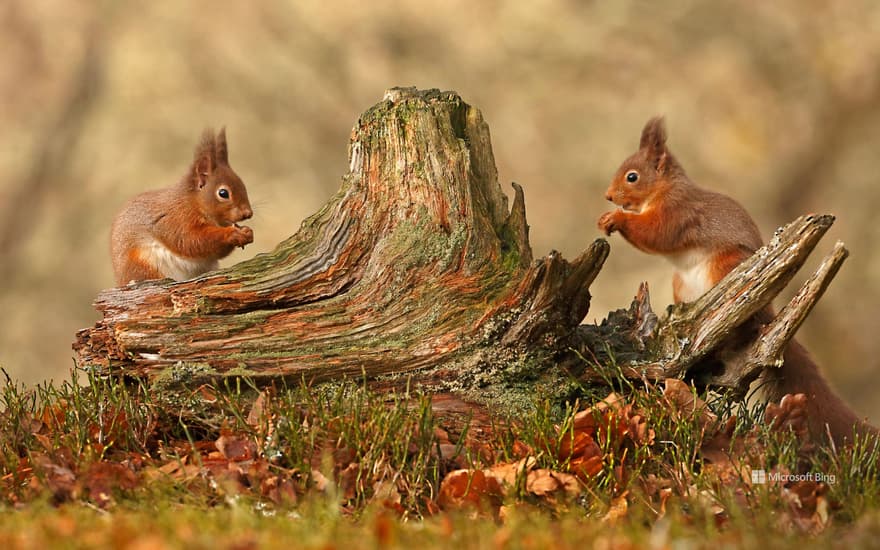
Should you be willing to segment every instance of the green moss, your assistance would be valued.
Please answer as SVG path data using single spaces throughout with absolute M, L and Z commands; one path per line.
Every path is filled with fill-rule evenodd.
M 245 365 L 248 361 L 256 359 L 289 359 L 301 356 L 308 356 L 320 353 L 320 349 L 316 346 L 302 347 L 297 346 L 295 350 L 291 349 L 272 350 L 258 349 L 247 350 L 232 354 L 225 355 L 224 359 L 238 361 Z
M 211 378 L 215 378 L 219 377 L 219 373 L 209 365 L 205 363 L 195 362 L 186 362 L 180 361 L 159 371 L 152 379 L 153 385 L 160 387 L 175 385 L 185 385 L 193 382 Z
M 245 363 L 240 362 L 237 367 L 225 371 L 224 375 L 228 377 L 245 377 L 252 376 L 256 373 L 254 371 L 249 369 Z
M 396 272 L 400 273 L 437 263 L 440 271 L 445 271 L 450 267 L 453 260 L 459 256 L 466 242 L 467 230 L 462 224 L 457 224 L 449 234 L 443 230 L 428 213 L 427 207 L 421 205 L 411 217 L 400 221 L 389 236 L 385 244 L 388 248 L 384 253 L 395 259 L 392 263 Z
M 519 244 L 511 227 L 505 224 L 499 232 L 498 235 L 501 242 L 501 252 L 500 267 L 506 272 L 512 274 L 518 272 L 521 268 L 521 252 L 519 249 Z
M 523 349 L 516 346 L 503 346 L 481 340 L 461 350 L 457 358 L 452 358 L 448 363 L 436 367 L 437 370 L 450 370 L 460 373 L 455 377 L 445 377 L 441 390 L 461 395 L 467 400 L 483 404 L 494 413 L 504 417 L 515 418 L 532 412 L 538 399 L 547 400 L 561 404 L 579 393 L 580 385 L 563 371 L 553 368 L 554 358 L 549 352 Z

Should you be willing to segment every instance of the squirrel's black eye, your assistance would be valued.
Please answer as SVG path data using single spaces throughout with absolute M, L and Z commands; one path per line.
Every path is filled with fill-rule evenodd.
M 629 171 L 626 175 L 626 181 L 630 183 L 635 183 L 639 178 L 639 174 L 635 171 Z
M 217 193 L 220 198 L 226 200 L 230 199 L 230 194 L 228 189 L 224 188 L 220 188 Z

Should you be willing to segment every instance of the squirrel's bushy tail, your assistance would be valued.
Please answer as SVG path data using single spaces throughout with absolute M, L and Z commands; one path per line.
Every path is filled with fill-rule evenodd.
M 785 351 L 783 366 L 777 369 L 766 369 L 760 380 L 761 386 L 769 402 L 776 402 L 786 394 L 804 393 L 807 397 L 807 421 L 811 437 L 816 443 L 827 443 L 830 436 L 836 446 L 840 447 L 853 442 L 855 436 L 861 438 L 867 436 L 877 437 L 880 432 L 857 415 L 830 387 L 807 351 L 799 342 L 792 340 Z

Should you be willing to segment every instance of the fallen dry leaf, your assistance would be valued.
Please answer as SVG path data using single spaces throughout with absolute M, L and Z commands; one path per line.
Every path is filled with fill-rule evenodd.
M 500 505 L 503 494 L 501 485 L 495 477 L 486 475 L 482 470 L 456 470 L 448 474 L 441 483 L 438 495 L 437 502 L 442 509 L 447 510 L 466 508 L 471 508 L 483 511 L 496 511 Z
M 45 486 L 52 494 L 54 499 L 58 502 L 66 501 L 77 497 L 79 490 L 79 486 L 75 475 L 71 468 L 57 463 L 45 455 L 35 453 L 31 458 L 36 471 L 40 472 L 44 480 Z M 32 477 L 31 482 L 35 489 L 39 489 L 39 481 L 37 477 Z
M 821 532 L 828 526 L 830 521 L 828 512 L 829 504 L 827 498 L 828 487 L 826 484 L 810 480 L 802 480 L 789 483 L 783 490 L 781 494 L 782 500 L 787 506 L 788 518 L 789 522 L 803 532 L 815 535 Z
M 622 396 L 614 392 L 612 392 L 601 401 L 595 404 L 591 407 L 575 414 L 573 420 L 573 428 L 576 430 L 595 430 L 598 418 L 602 418 L 605 413 L 612 410 L 617 410 L 625 403 Z
M 80 474 L 80 479 L 82 486 L 93 502 L 103 509 L 113 503 L 112 496 L 115 491 L 132 490 L 137 486 L 137 476 L 131 469 L 119 463 L 106 461 L 99 461 L 91 464 L 86 471 Z
M 700 449 L 701 456 L 706 460 L 716 465 L 727 464 L 731 464 L 731 455 L 732 451 L 731 447 L 736 424 L 736 416 L 731 416 L 720 429 L 711 434 L 707 434 Z
M 601 472 L 604 466 L 604 457 L 598 452 L 591 456 L 582 456 L 575 458 L 570 461 L 568 470 L 574 475 L 583 481 L 586 481 Z
M 704 430 L 709 426 L 717 421 L 717 416 L 710 411 L 705 401 L 696 396 L 692 388 L 680 380 L 672 378 L 668 378 L 664 380 L 665 385 L 663 396 L 674 410 L 687 417 L 696 417 L 702 430 Z
M 776 431 L 792 431 L 803 444 L 801 451 L 806 453 L 811 451 L 814 447 L 810 439 L 807 418 L 807 396 L 802 393 L 797 394 L 787 394 L 783 396 L 778 404 L 768 403 L 765 410 L 765 421 Z
M 602 521 L 612 525 L 616 524 L 627 516 L 628 510 L 628 501 L 627 499 L 628 491 L 626 491 L 618 496 L 613 498 L 608 511 L 603 517 Z
M 653 445 L 655 437 L 655 431 L 651 428 L 649 428 L 646 420 L 641 414 L 633 414 L 629 419 L 629 427 L 628 432 L 629 436 L 637 445 L 644 446 L 648 446 Z
M 585 430 L 575 430 L 573 431 L 567 431 L 561 435 L 558 447 L 557 459 L 561 462 L 569 460 L 575 457 L 588 456 L 593 456 L 602 452 L 592 435 Z
M 362 494 L 365 482 L 366 481 L 361 474 L 360 470 L 361 466 L 356 462 L 352 462 L 336 474 L 336 481 L 338 489 L 340 493 L 340 498 L 344 501 L 349 501 L 353 499 L 360 493 Z
M 271 400 L 270 388 L 260 392 L 256 399 L 253 402 L 246 418 L 246 423 L 252 427 L 258 427 L 261 423 L 266 411 L 268 408 L 268 404 Z
M 291 506 L 296 504 L 298 499 L 295 485 L 289 477 L 278 475 L 275 475 L 264 478 L 260 484 L 260 495 L 269 499 L 277 505 Z
M 516 493 L 517 488 L 524 488 L 526 492 L 546 503 L 556 504 L 561 496 L 564 500 L 581 494 L 581 485 L 576 476 L 569 473 L 552 471 L 548 469 L 535 469 L 538 460 L 530 456 L 515 462 L 498 464 L 484 470 L 457 470 L 448 474 L 443 480 L 437 501 L 441 508 L 446 509 L 470 507 L 483 511 L 490 509 L 497 514 L 502 498 Z
M 526 490 L 535 496 L 542 497 L 558 494 L 570 497 L 574 497 L 580 494 L 581 490 L 580 484 L 577 478 L 570 474 L 544 469 L 537 469 L 528 473 L 526 480 Z
M 312 484 L 312 488 L 320 492 L 325 492 L 332 487 L 332 483 L 324 474 L 317 470 L 312 469 L 310 475 Z
M 515 486 L 518 478 L 523 477 L 537 464 L 537 460 L 533 457 L 529 456 L 515 462 L 497 464 L 487 469 L 483 470 L 486 475 L 494 478 L 503 485 L 511 486 Z
M 254 459 L 257 453 L 257 448 L 252 438 L 243 435 L 223 434 L 215 442 L 216 449 L 221 453 L 222 457 L 230 461 L 237 462 Z

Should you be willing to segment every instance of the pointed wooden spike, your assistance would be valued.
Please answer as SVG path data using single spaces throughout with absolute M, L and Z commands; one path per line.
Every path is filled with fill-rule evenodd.
M 838 241 L 831 252 L 826 256 L 813 274 L 801 287 L 797 293 L 763 330 L 761 335 L 755 342 L 750 353 L 753 364 L 764 366 L 778 366 L 785 348 L 824 293 L 848 256 L 848 252 L 842 242 Z
M 512 232 L 513 238 L 519 250 L 519 262 L 521 267 L 528 267 L 531 263 L 533 259 L 532 252 L 529 242 L 529 227 L 526 220 L 525 201 L 523 189 L 518 183 L 512 182 L 511 184 L 514 189 L 515 194 L 513 204 L 505 225 Z

